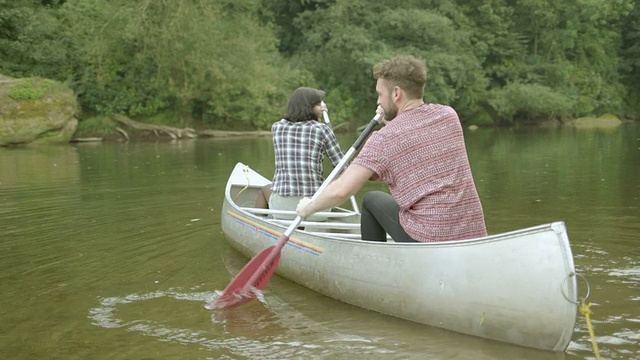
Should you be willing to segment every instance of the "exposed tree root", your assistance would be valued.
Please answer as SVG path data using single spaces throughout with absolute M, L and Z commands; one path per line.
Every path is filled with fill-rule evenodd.
M 168 126 L 164 125 L 153 125 L 137 122 L 121 114 L 112 116 L 114 120 L 129 127 L 134 129 L 147 131 L 151 131 L 158 137 L 163 133 L 169 136 L 174 139 L 189 138 L 198 138 L 198 135 L 194 129 L 188 128 L 181 129 Z M 124 132 L 123 136 L 128 139 L 128 134 L 127 136 L 123 129 L 120 133 Z
M 128 133 L 123 129 L 119 127 L 116 127 L 116 131 L 119 133 L 128 141 L 130 140 Z

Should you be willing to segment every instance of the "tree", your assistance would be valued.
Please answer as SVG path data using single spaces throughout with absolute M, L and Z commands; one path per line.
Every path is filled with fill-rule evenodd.
M 86 106 L 99 113 L 124 113 L 132 116 L 151 115 L 163 110 L 174 109 L 186 120 L 195 117 L 203 123 L 221 125 L 236 121 L 259 127 L 271 122 L 277 115 L 284 85 L 295 73 L 285 67 L 276 50 L 277 41 L 269 25 L 260 23 L 256 18 L 258 2 L 253 0 L 227 1 L 116 0 L 108 2 L 96 0 L 68 0 L 63 7 L 71 36 L 76 40 L 76 50 L 81 53 L 81 63 L 76 74 L 77 87 Z
M 62 31 L 56 8 L 46 5 L 40 5 L 32 1 L 24 0 L 0 0 L 0 72 L 13 77 L 37 76 L 64 81 L 69 77 L 68 66 L 68 54 L 67 50 L 68 40 L 61 35 Z
M 621 22 L 621 32 L 623 42 L 619 52 L 621 57 L 620 70 L 623 81 L 629 91 L 625 97 L 626 111 L 625 115 L 637 118 L 640 116 L 640 104 L 637 100 L 640 96 L 640 5 L 636 2 L 626 18 Z
M 527 65 L 517 81 L 525 83 L 535 83 L 546 86 L 568 97 L 572 103 L 571 115 L 578 116 L 607 112 L 620 113 L 624 91 L 618 75 L 618 58 L 614 55 L 621 42 L 616 22 L 627 13 L 631 0 L 602 1 L 596 0 L 567 1 L 561 2 L 546 0 L 509 1 L 514 9 L 514 26 L 512 31 L 522 34 L 527 41 L 528 51 L 520 61 Z
M 373 65 L 382 59 L 401 54 L 411 54 L 424 57 L 428 61 L 429 75 L 427 90 L 428 100 L 458 105 L 463 108 L 471 107 L 486 86 L 486 82 L 479 59 L 475 56 L 470 42 L 472 31 L 461 29 L 445 15 L 447 6 L 436 2 L 427 6 L 421 1 L 372 3 L 364 0 L 338 0 L 334 1 L 304 1 L 305 6 L 292 13 L 280 17 L 278 24 L 281 29 L 293 29 L 300 41 L 297 47 L 287 46 L 288 51 L 294 50 L 289 59 L 309 70 L 322 88 L 328 90 L 328 96 L 340 110 L 338 118 L 349 119 L 362 112 L 371 113 L 375 107 L 375 82 L 371 73 Z M 275 1 L 281 7 L 287 0 Z

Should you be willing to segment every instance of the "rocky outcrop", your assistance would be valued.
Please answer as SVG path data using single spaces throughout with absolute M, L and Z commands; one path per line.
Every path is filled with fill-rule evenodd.
M 76 97 L 72 90 L 61 83 L 46 79 L 36 78 L 30 78 L 16 79 L 0 75 L 0 146 L 20 145 L 35 142 L 56 142 L 69 143 L 76 129 L 78 122 L 75 117 L 77 110 Z
M 599 117 L 586 117 L 578 118 L 571 122 L 569 124 L 579 128 L 609 128 L 616 127 L 622 124 L 622 122 L 617 116 L 610 114 L 605 114 Z

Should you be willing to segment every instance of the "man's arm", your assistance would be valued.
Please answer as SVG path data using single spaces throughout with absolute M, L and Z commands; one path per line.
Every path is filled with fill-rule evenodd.
M 323 190 L 314 201 L 309 202 L 306 204 L 300 203 L 297 210 L 298 215 L 304 219 L 316 212 L 337 206 L 343 203 L 349 198 L 357 193 L 368 180 L 375 174 L 372 170 L 357 164 L 350 164 L 347 168 L 340 176 Z

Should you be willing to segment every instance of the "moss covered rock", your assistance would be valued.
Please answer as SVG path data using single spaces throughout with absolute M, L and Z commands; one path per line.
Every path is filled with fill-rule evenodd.
M 577 118 L 572 124 L 577 127 L 584 128 L 592 128 L 596 127 L 599 128 L 616 127 L 622 124 L 622 121 L 616 116 L 612 114 L 605 114 L 599 117 L 587 117 Z
M 20 145 L 35 142 L 70 142 L 78 123 L 75 117 L 77 110 L 76 97 L 72 90 L 61 83 L 52 80 L 37 78 L 30 78 L 16 79 L 0 75 L 0 146 Z

